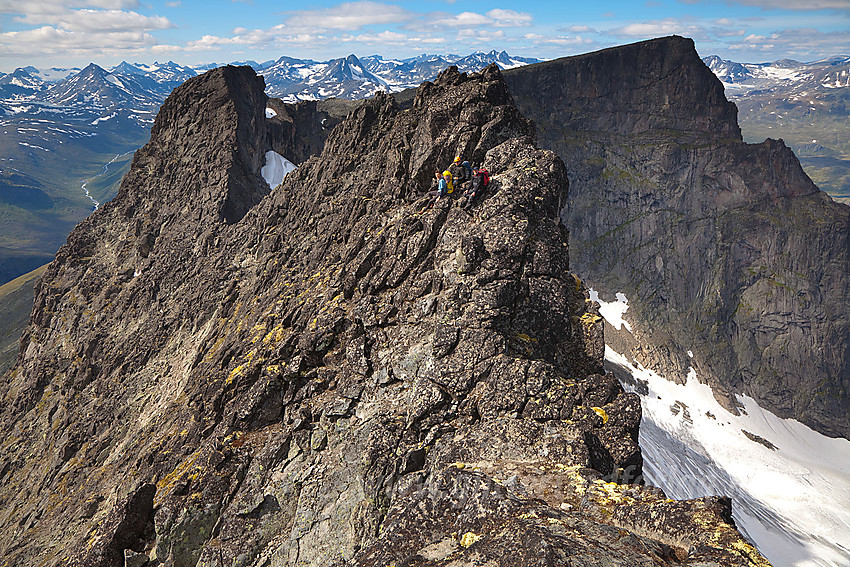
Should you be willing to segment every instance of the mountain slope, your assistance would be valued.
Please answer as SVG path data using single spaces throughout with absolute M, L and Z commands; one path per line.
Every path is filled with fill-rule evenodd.
M 0 215 L 9 220 L 0 226 L 0 283 L 8 281 L 48 261 L 63 242 L 71 228 L 91 211 L 94 204 L 110 200 L 117 190 L 117 182 L 103 172 L 126 171 L 129 154 L 148 140 L 149 130 L 160 104 L 175 87 L 197 74 L 195 70 L 170 61 L 151 65 L 121 63 L 108 71 L 92 63 L 84 69 L 50 69 L 43 71 L 26 66 L 0 78 L 0 177 Z M 326 99 L 330 97 L 361 98 L 373 95 L 377 91 L 395 91 L 415 86 L 434 77 L 450 64 L 442 58 L 416 58 L 408 61 L 384 62 L 379 75 L 371 72 L 369 66 L 353 55 L 324 63 L 281 57 L 278 61 L 252 65 L 266 78 L 267 94 L 283 97 L 290 101 Z M 453 59 L 465 70 L 479 70 L 494 60 L 505 66 L 516 66 L 526 60 L 494 52 Z M 5 182 L 15 176 L 30 178 L 39 186 L 15 184 Z
M 25 98 L 34 95 L 45 88 L 45 83 L 39 77 L 35 76 L 25 68 L 19 68 L 9 74 L 0 76 L 0 98 L 12 98 L 10 99 Z
M 569 185 L 561 159 L 532 145 L 532 125 L 519 114 L 495 66 L 471 78 L 450 70 L 420 88 L 409 109 L 383 94 L 361 104 L 329 134 L 320 156 L 307 159 L 272 192 L 259 175 L 267 150 L 280 150 L 266 125 L 264 82 L 249 68 L 225 67 L 188 81 L 171 95 L 158 114 L 149 142 L 136 156 L 117 196 L 76 228 L 43 277 L 17 365 L 3 384 L 0 549 L 6 562 L 97 566 L 222 564 L 385 565 L 405 557 L 426 565 L 446 559 L 461 564 L 539 565 L 541 560 L 619 561 L 649 565 L 768 565 L 731 525 L 729 501 L 718 497 L 671 503 L 658 491 L 625 484 L 641 472 L 637 445 L 638 401 L 602 370 L 601 322 L 579 281 L 568 271 L 567 233 L 558 218 Z M 491 165 L 494 185 L 469 214 L 447 200 L 422 210 L 434 170 L 458 153 Z
M 27 325 L 32 305 L 33 291 L 35 282 L 42 274 L 46 268 L 45 265 L 18 278 L 0 286 L 0 376 L 10 369 L 16 360 L 19 348 L 20 331 Z
M 785 60 L 760 64 L 740 64 L 711 56 L 703 59 L 723 83 L 728 97 L 738 105 L 740 122 L 745 140 L 749 142 L 759 142 L 769 137 L 780 137 L 795 151 L 807 173 L 819 187 L 835 198 L 850 202 L 850 141 L 846 135 L 850 125 L 850 57 L 839 57 L 808 63 Z
M 768 140 L 755 146 L 742 143 L 733 105 L 725 100 L 723 86 L 699 59 L 691 41 L 673 37 L 517 69 L 505 75 L 521 111 L 537 123 L 542 146 L 555 150 L 566 162 L 572 184 L 568 204 L 561 215 L 571 232 L 573 268 L 591 286 L 603 293 L 623 292 L 631 300 L 631 312 L 644 333 L 634 343 L 613 346 L 660 372 L 684 381 L 692 352 L 699 363 L 695 370 L 733 405 L 733 394 L 746 394 L 781 417 L 793 417 L 824 433 L 850 437 L 850 313 L 846 299 L 850 287 L 850 207 L 834 203 L 806 177 L 793 153 L 780 141 Z

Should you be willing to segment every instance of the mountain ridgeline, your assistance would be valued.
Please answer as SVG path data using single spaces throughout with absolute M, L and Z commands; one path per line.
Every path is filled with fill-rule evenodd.
M 827 435 L 850 437 L 850 243 L 850 207 L 834 202 L 810 181 L 794 155 L 780 139 L 750 145 L 742 142 L 734 105 L 726 101 L 721 84 L 697 56 L 691 40 L 671 37 L 513 70 L 505 78 L 521 112 L 537 124 L 540 145 L 556 152 L 567 164 L 571 192 L 560 216 L 571 233 L 571 267 L 590 286 L 611 294 L 625 292 L 634 333 L 609 331 L 606 340 L 648 367 L 684 381 L 690 367 L 734 408 L 734 394 L 746 394 L 781 417 L 792 417 Z
M 49 262 L 75 225 L 85 218 L 97 204 L 114 198 L 122 176 L 128 171 L 131 154 L 148 141 L 151 127 L 159 107 L 171 91 L 200 70 L 172 62 L 132 65 L 125 62 L 108 70 L 93 63 L 82 69 L 41 69 L 22 67 L 7 75 L 0 74 L 0 196 L 0 277 L 0 285 Z M 385 60 L 378 56 L 359 59 L 355 55 L 324 62 L 286 58 L 261 63 L 249 63 L 265 79 L 266 94 L 293 102 L 331 98 L 357 99 L 372 96 L 376 90 L 397 91 L 414 88 L 453 64 L 463 71 L 478 71 L 491 62 L 506 68 L 536 61 L 493 51 L 460 57 L 422 56 L 406 60 Z M 329 129 L 334 122 L 313 123 L 307 128 Z M 332 110 L 344 105 L 329 103 Z M 303 144 L 304 151 L 317 149 Z M 9 368 L 0 361 L 0 370 Z M 291 157 L 299 162 L 306 157 Z
M 546 564 L 655 565 L 768 565 L 735 529 L 728 498 L 715 497 L 676 502 L 641 484 L 640 401 L 603 368 L 603 323 L 581 280 L 569 271 L 569 234 L 562 220 L 573 184 L 563 159 L 534 145 L 534 124 L 520 113 L 497 67 L 469 76 L 450 68 L 403 105 L 383 93 L 361 103 L 343 120 L 334 109 L 308 102 L 293 108 L 265 98 L 263 81 L 248 67 L 221 67 L 184 83 L 163 103 L 147 145 L 137 153 L 117 195 L 76 228 L 37 286 L 35 304 L 16 365 L 4 380 L 0 418 L 0 554 L 4 565 L 154 566 L 225 565 L 533 565 Z M 424 207 L 434 172 L 457 155 L 487 164 L 493 176 L 488 193 L 467 212 L 450 199 Z M 260 173 L 266 151 L 306 156 L 278 188 L 269 188 Z

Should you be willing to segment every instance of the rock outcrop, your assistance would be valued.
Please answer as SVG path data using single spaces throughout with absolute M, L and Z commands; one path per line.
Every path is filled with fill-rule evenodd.
M 321 155 L 308 158 L 273 191 L 259 176 L 264 153 L 300 137 L 266 120 L 264 86 L 249 67 L 213 70 L 177 88 L 162 107 L 149 144 L 138 153 L 118 195 L 76 228 L 42 279 L 17 364 L 3 384 L 0 466 L 0 554 L 4 565 L 156 566 L 221 565 L 408 565 L 457 564 L 536 565 L 564 560 L 612 565 L 767 565 L 733 527 L 728 499 L 714 498 L 677 503 L 640 484 L 639 400 L 602 369 L 602 325 L 581 281 L 569 272 L 568 233 L 559 218 L 568 194 L 567 168 L 554 153 L 534 147 L 532 124 L 521 116 L 495 66 L 469 78 L 451 69 L 419 89 L 409 109 L 385 95 L 362 103 L 328 135 Z M 458 154 L 489 164 L 493 187 L 468 213 L 447 199 L 428 209 L 422 198 L 436 169 Z M 284 120 L 298 128 L 297 108 Z M 322 136 L 312 124 L 306 138 Z
M 571 234 L 572 269 L 592 288 L 627 294 L 635 334 L 608 332 L 607 341 L 644 364 L 684 381 L 690 366 L 733 408 L 735 394 L 747 394 L 778 415 L 795 418 L 828 435 L 850 437 L 850 289 L 850 207 L 833 202 L 812 183 L 782 140 L 750 145 L 742 143 L 734 105 L 724 98 L 722 85 L 699 58 L 690 39 L 671 37 L 520 68 L 505 77 L 522 113 L 536 122 L 541 146 L 553 150 L 565 160 L 570 180 L 569 202 L 560 215 Z

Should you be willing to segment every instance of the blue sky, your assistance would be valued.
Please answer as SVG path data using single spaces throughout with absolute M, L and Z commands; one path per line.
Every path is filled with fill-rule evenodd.
M 106 68 L 123 60 L 142 63 L 170 60 L 185 64 L 247 60 L 265 61 L 283 56 L 323 60 L 354 54 L 404 58 L 424 53 L 465 55 L 474 51 L 505 50 L 514 55 L 550 58 L 581 53 L 675 33 L 693 38 L 701 56 L 716 54 L 735 61 L 755 63 L 790 58 L 808 62 L 832 55 L 850 55 L 850 0 L 640 0 L 636 1 L 470 0 L 380 0 L 289 2 L 258 0 L 172 0 L 147 2 L 138 0 L 0 0 L 0 71 L 7 72 L 23 65 L 77 67 L 94 62 Z

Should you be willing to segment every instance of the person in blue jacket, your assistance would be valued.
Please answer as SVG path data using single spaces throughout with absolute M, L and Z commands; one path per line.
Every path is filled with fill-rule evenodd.
M 433 199 L 426 205 L 426 209 L 434 205 L 443 197 L 452 193 L 454 188 L 453 184 L 452 175 L 447 169 L 442 174 L 438 171 L 435 172 L 436 188 L 428 192 L 428 196 Z

